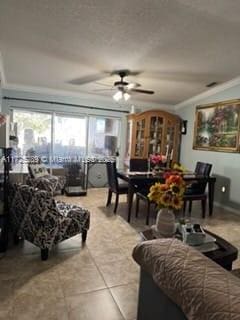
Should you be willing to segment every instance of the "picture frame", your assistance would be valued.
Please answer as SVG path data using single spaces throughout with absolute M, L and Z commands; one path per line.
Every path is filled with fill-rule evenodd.
M 239 149 L 240 141 L 240 99 L 238 99 L 203 105 L 197 106 L 196 109 L 194 127 L 194 132 L 193 149 L 209 151 L 230 152 L 240 152 L 240 147 Z

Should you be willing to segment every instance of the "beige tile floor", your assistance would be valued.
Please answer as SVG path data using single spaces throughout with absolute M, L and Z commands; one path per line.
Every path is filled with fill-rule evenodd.
M 109 320 L 136 320 L 139 269 L 131 257 L 133 247 L 140 241 L 139 230 L 145 229 L 145 205 L 141 204 L 138 220 L 134 216 L 130 225 L 126 221 L 126 196 L 121 197 L 117 215 L 112 214 L 113 206 L 105 207 L 107 189 L 89 189 L 87 197 L 60 197 L 65 201 L 81 205 L 89 209 L 91 213 L 91 226 L 86 245 L 82 248 L 80 235 L 59 244 L 51 253 L 48 261 L 42 262 L 39 255 L 39 249 L 26 242 L 16 246 L 11 245 L 5 256 L 0 259 L 0 319 L 18 319 L 22 320 L 45 319 L 63 320 L 68 319 L 90 320 L 94 319 Z M 240 216 L 216 208 L 213 217 L 202 221 L 199 208 L 195 206 L 192 215 L 210 230 L 220 235 L 231 242 L 240 249 Z M 152 212 L 151 225 L 155 222 L 154 212 Z M 238 259 L 233 266 L 240 267 L 240 261 Z

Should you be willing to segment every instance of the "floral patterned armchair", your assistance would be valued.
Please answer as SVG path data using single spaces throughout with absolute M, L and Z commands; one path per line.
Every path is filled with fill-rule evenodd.
M 65 202 L 55 201 L 51 194 L 44 190 L 39 190 L 27 185 L 14 185 L 10 187 L 9 197 L 10 209 L 10 223 L 14 233 L 15 240 L 18 240 L 20 237 L 27 240 L 40 248 L 42 260 L 47 260 L 49 250 L 56 244 L 60 242 L 76 235 L 82 232 L 82 241 L 85 243 L 90 222 L 90 215 L 89 211 L 78 206 L 64 203 Z

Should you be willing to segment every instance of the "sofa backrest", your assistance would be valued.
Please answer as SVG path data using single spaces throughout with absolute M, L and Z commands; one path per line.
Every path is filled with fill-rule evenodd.
M 176 239 L 159 239 L 157 240 L 143 242 L 135 247 L 133 253 L 133 257 L 143 270 L 150 274 L 153 279 L 160 289 L 173 301 L 179 306 L 188 319 L 195 320 L 207 320 L 205 319 L 217 320 L 240 319 L 240 280 L 195 249 L 187 245 Z

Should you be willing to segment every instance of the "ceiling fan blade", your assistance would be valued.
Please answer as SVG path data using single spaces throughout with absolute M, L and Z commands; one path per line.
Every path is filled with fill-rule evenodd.
M 79 78 L 78 78 L 68 81 L 69 84 L 77 85 L 81 85 L 86 84 L 92 82 L 96 82 L 94 81 L 100 80 L 106 77 L 111 73 L 108 72 L 101 72 L 99 73 L 90 75 Z
M 146 94 L 154 94 L 154 91 L 150 90 L 136 89 L 132 88 L 134 89 L 132 89 L 129 91 L 136 92 Z
M 140 70 L 135 70 L 137 71 L 131 71 L 129 72 L 129 76 L 136 76 L 142 73 L 144 71 Z
M 142 86 L 138 83 L 130 82 L 132 83 L 130 83 L 126 86 L 127 90 L 131 90 L 139 87 Z
M 112 84 L 108 84 L 96 81 L 95 80 L 95 84 L 96 84 L 107 87 L 113 87 Z
M 121 76 L 121 73 L 124 77 L 129 76 L 136 76 L 143 72 L 144 71 L 139 70 L 131 71 L 133 70 L 125 69 L 121 69 L 117 70 L 113 70 L 111 73 L 111 75 L 116 75 Z
M 95 92 L 108 91 L 112 91 L 117 89 L 113 88 L 107 88 L 105 89 L 97 89 L 91 90 Z

